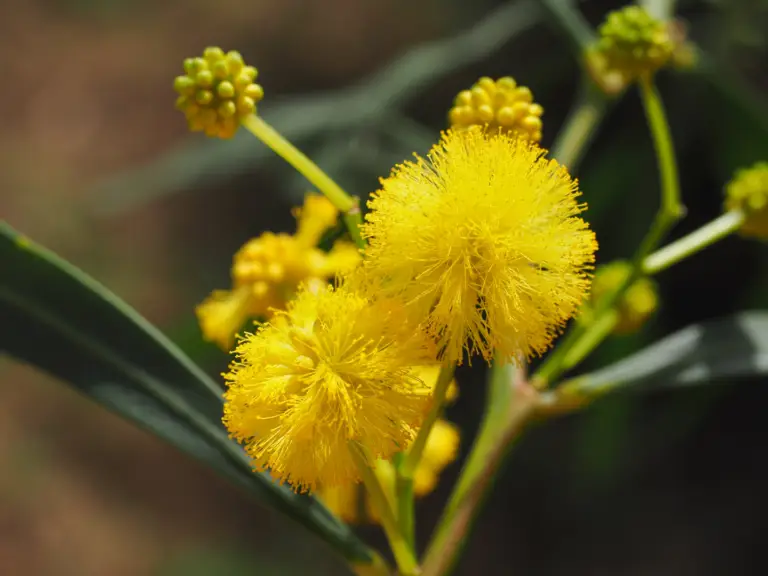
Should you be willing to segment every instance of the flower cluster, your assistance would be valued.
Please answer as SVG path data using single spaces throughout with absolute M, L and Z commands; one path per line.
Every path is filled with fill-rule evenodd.
M 619 335 L 625 335 L 633 333 L 639 330 L 656 310 L 658 306 L 658 297 L 656 284 L 649 278 L 641 277 L 634 281 L 624 293 L 616 306 L 616 322 L 613 328 L 613 333 Z M 594 311 L 602 299 L 616 290 L 621 284 L 625 282 L 632 271 L 632 265 L 626 261 L 615 261 L 597 268 L 592 286 L 590 300 L 586 303 L 578 320 L 583 323 L 591 323 L 594 319 Z
M 495 81 L 488 77 L 482 77 L 470 89 L 459 92 L 449 113 L 449 120 L 452 128 L 459 129 L 471 126 L 482 126 L 492 133 L 501 131 L 539 142 L 542 136 L 542 106 L 533 102 L 533 96 L 530 89 L 524 86 L 518 86 L 513 77 L 504 77 Z
M 585 53 L 587 68 L 593 79 L 604 92 L 611 95 L 617 94 L 629 84 L 643 77 L 649 76 L 665 65 L 672 64 L 683 66 L 692 61 L 694 54 L 692 47 L 685 39 L 681 26 L 676 23 L 658 21 L 641 6 L 631 5 L 610 13 L 599 29 L 599 40 Z
M 725 210 L 741 210 L 745 215 L 745 220 L 740 229 L 741 234 L 757 238 L 768 239 L 768 162 L 758 162 L 752 167 L 739 170 L 733 179 L 726 187 Z
M 315 289 L 327 283 L 328 279 L 355 267 L 360 262 L 360 254 L 354 245 L 346 241 L 337 241 L 328 253 L 316 247 L 323 234 L 336 223 L 337 211 L 324 196 L 307 194 L 303 208 L 295 212 L 299 221 L 296 235 L 267 233 L 248 241 L 235 255 L 232 268 L 232 290 L 215 290 L 196 310 L 204 337 L 226 349 L 231 346 L 236 333 L 248 318 L 269 318 L 275 310 L 284 309 L 302 282 Z
M 339 289 L 308 285 L 284 311 L 240 342 L 228 379 L 225 423 L 233 436 L 244 443 L 258 470 L 265 468 L 300 491 L 322 487 L 327 498 L 341 508 L 354 500 L 355 491 L 338 491 L 359 479 L 348 444 L 355 441 L 364 447 L 372 465 L 408 448 L 432 399 L 425 381 L 435 381 L 438 361 L 461 363 L 465 352 L 511 360 L 544 352 L 564 323 L 579 309 L 587 294 L 597 241 L 582 218 L 576 181 L 531 140 L 477 129 L 446 132 L 428 156 L 396 167 L 370 202 L 362 234 L 370 241 L 362 264 L 344 276 Z M 420 471 L 415 477 L 415 489 L 420 495 L 431 490 L 441 469 L 454 458 L 458 437 L 454 427 L 444 422 L 433 428 Z M 390 462 L 375 464 L 378 475 L 389 474 Z M 432 363 L 431 375 L 412 367 Z
M 203 57 L 189 58 L 184 61 L 184 75 L 176 77 L 173 88 L 179 95 L 175 106 L 185 114 L 191 131 L 202 131 L 210 137 L 230 138 L 234 135 L 243 118 L 254 113 L 258 102 L 263 98 L 264 93 L 262 87 L 255 82 L 257 75 L 256 68 L 245 65 L 241 55 L 234 50 L 225 54 L 219 47 L 210 47 L 205 49 Z
M 442 366 L 462 363 L 468 353 L 510 362 L 543 353 L 586 298 L 597 243 L 582 215 L 586 205 L 578 202 L 578 183 L 540 147 L 543 107 L 533 102 L 531 91 L 508 78 L 481 78 L 470 90 L 460 93 L 450 114 L 452 126 L 425 157 L 396 166 L 367 204 L 370 210 L 359 231 L 368 242 L 363 254 L 349 242 L 337 241 L 328 253 L 316 247 L 324 233 L 336 223 L 338 211 L 325 196 L 309 195 L 296 215 L 298 224 L 295 235 L 266 233 L 247 242 L 234 256 L 231 289 L 216 291 L 196 309 L 204 337 L 228 349 L 245 320 L 255 317 L 265 321 L 239 340 L 228 374 L 223 420 L 232 437 L 243 443 L 257 470 L 265 470 L 300 493 L 321 488 L 327 501 L 340 510 L 354 501 L 361 457 L 384 479 L 393 472 L 391 457 L 407 451 L 433 404 L 432 389 Z M 255 132 L 327 193 L 347 198 L 341 189 L 324 190 L 318 168 L 270 127 L 250 121 L 264 92 L 256 81 L 256 68 L 245 65 L 239 53 L 208 47 L 201 58 L 188 59 L 174 86 L 179 95 L 177 107 L 185 113 L 191 129 L 227 139 L 244 122 L 264 128 Z M 414 492 L 420 496 L 432 490 L 442 469 L 457 457 L 458 430 L 440 419 L 430 430 L 414 473 Z M 345 213 L 345 223 L 354 223 L 356 214 Z

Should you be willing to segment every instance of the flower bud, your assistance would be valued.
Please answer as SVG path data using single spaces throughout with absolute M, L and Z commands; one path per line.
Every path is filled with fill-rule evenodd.
M 449 113 L 449 120 L 452 128 L 467 128 L 475 125 L 484 126 L 493 133 L 500 131 L 510 134 L 514 133 L 538 143 L 542 136 L 542 120 L 543 108 L 538 104 L 533 102 L 533 96 L 529 88 L 517 85 L 516 81 L 510 77 L 501 78 L 495 81 L 488 77 L 483 77 L 469 90 L 464 90 L 458 94 Z
M 258 73 L 255 68 L 245 65 L 241 55 L 234 50 L 225 54 L 219 47 L 210 47 L 205 49 L 203 57 L 187 58 L 184 62 L 184 75 L 177 77 L 174 81 L 174 90 L 179 94 L 175 107 L 185 114 L 190 130 L 204 132 L 210 137 L 230 138 L 234 135 L 243 118 L 255 112 L 257 103 L 263 98 L 263 88 L 255 82 Z
M 741 210 L 745 215 L 745 220 L 740 229 L 741 235 L 764 239 L 768 239 L 768 162 L 763 161 L 756 164 L 752 167 L 738 170 L 733 178 L 727 185 L 725 191 L 725 210 Z

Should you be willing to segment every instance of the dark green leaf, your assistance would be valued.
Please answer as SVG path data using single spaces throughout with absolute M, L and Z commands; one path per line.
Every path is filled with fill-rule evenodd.
M 268 475 L 252 472 L 248 457 L 234 441 L 230 440 L 221 422 L 222 390 L 163 335 L 130 307 L 90 277 L 15 231 L 4 223 L 0 223 L 0 265 L 4 273 L 0 284 L 0 314 L 5 328 L 0 335 L 0 350 L 36 366 L 66 381 L 83 394 L 101 405 L 147 429 L 212 467 L 252 493 L 261 501 L 299 522 L 328 543 L 350 561 L 369 562 L 372 554 L 349 528 L 332 516 L 320 502 L 310 497 L 298 495 L 272 481 Z
M 659 341 L 635 354 L 602 369 L 569 381 L 554 393 L 563 397 L 588 397 L 615 390 L 649 391 L 700 385 L 733 380 L 743 377 L 768 374 L 768 312 L 758 311 L 747 311 L 728 317 L 690 326 Z

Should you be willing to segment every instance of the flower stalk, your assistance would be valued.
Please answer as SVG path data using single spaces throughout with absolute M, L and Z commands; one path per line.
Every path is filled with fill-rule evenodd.
M 535 388 L 542 388 L 559 377 L 563 372 L 575 365 L 574 359 L 579 361 L 598 346 L 610 332 L 605 330 L 607 315 L 611 315 L 617 304 L 632 285 L 643 273 L 643 267 L 646 257 L 653 251 L 675 223 L 684 215 L 684 208 L 680 198 L 679 178 L 670 129 L 661 99 L 654 85 L 651 74 L 645 74 L 639 79 L 640 90 L 648 124 L 653 140 L 660 173 L 661 197 L 661 205 L 647 234 L 641 243 L 633 258 L 631 271 L 612 293 L 607 294 L 597 306 L 593 323 L 587 327 L 580 325 L 575 326 L 557 348 L 542 365 L 532 380 Z M 570 355 L 573 347 L 580 348 L 585 352 L 575 355 Z
M 350 442 L 349 446 L 352 456 L 356 463 L 371 502 L 379 515 L 381 523 L 393 553 L 399 571 L 402 576 L 416 576 L 419 572 L 419 567 L 412 548 L 399 528 L 397 521 L 382 486 L 369 464 L 363 447 L 356 442 Z
M 396 483 L 398 506 L 398 519 L 401 529 L 409 543 L 413 546 L 415 541 L 414 491 L 413 486 L 415 472 L 423 455 L 430 433 L 441 414 L 445 405 L 448 389 L 455 373 L 456 365 L 452 362 L 443 362 L 433 393 L 432 403 L 423 423 L 414 441 L 409 450 L 403 457 L 396 469 L 397 473 Z
M 357 246 L 361 249 L 365 249 L 365 243 L 360 234 L 361 214 L 358 199 L 348 194 L 307 156 L 286 139 L 276 130 L 259 116 L 252 114 L 242 119 L 242 125 L 250 132 L 285 160 L 326 196 L 341 213 L 350 235 Z

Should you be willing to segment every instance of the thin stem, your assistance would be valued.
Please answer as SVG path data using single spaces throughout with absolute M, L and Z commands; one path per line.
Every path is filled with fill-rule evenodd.
M 562 369 L 566 371 L 574 367 L 593 351 L 612 331 L 620 318 L 616 309 L 610 309 L 590 324 L 579 339 L 564 357 L 562 364 Z
M 646 257 L 643 263 L 643 272 L 648 275 L 652 275 L 662 271 L 680 261 L 722 239 L 739 229 L 745 218 L 743 212 L 735 210 L 726 212 L 714 220 L 685 236 L 669 244 Z
M 505 456 L 536 412 L 539 395 L 534 389 L 522 382 L 516 382 L 514 386 L 513 401 L 507 412 L 507 416 L 501 428 L 490 426 L 484 429 L 491 439 L 479 437 L 469 459 L 462 472 L 459 482 L 454 490 L 426 552 L 422 572 L 422 576 L 440 576 L 447 573 L 455 562 L 471 525 Z
M 596 330 L 604 328 L 605 316 L 610 314 L 632 284 L 643 274 L 645 259 L 657 246 L 670 229 L 684 215 L 684 208 L 681 202 L 678 172 L 670 130 L 661 99 L 650 75 L 640 78 L 640 89 L 647 120 L 654 144 L 660 175 L 661 197 L 661 205 L 648 232 L 633 257 L 631 272 L 617 287 L 597 304 L 594 323 L 590 329 L 579 323 L 572 328 L 571 332 L 543 364 L 533 379 L 535 388 L 542 388 L 558 377 L 567 369 L 572 368 L 575 364 L 567 365 L 566 360 L 572 348 L 583 346 L 581 339 L 587 339 L 589 346 L 585 346 L 588 352 L 596 348 L 609 333 L 599 334 Z M 577 359 L 583 359 L 584 354 Z
M 307 156 L 299 150 L 259 116 L 251 114 L 242 121 L 243 126 L 291 165 L 322 193 L 328 198 L 331 202 L 343 215 L 351 237 L 361 249 L 365 247 L 359 228 L 360 216 L 359 201 L 354 197 L 348 194 Z
M 413 546 L 415 541 L 415 523 L 413 481 L 415 472 L 422 457 L 429 436 L 444 407 L 448 389 L 453 378 L 456 366 L 451 362 L 445 362 L 441 367 L 433 393 L 432 403 L 423 423 L 413 443 L 396 468 L 397 474 L 396 486 L 398 505 L 398 518 L 400 529 L 407 541 Z
M 404 576 L 416 576 L 419 572 L 419 567 L 412 548 L 408 544 L 400 531 L 392 509 L 383 488 L 370 465 L 363 448 L 357 442 L 350 442 L 349 449 L 360 473 L 371 503 L 379 514 L 381 523 L 388 540 L 400 573 Z
M 401 468 L 402 475 L 406 477 L 412 477 L 420 461 L 430 433 L 435 423 L 443 410 L 447 393 L 450 383 L 453 379 L 456 366 L 453 362 L 444 362 L 439 373 L 438 378 L 433 393 L 433 399 L 430 408 L 414 441 L 404 459 Z
M 594 84 L 591 80 L 585 78 L 581 89 L 581 93 L 578 100 L 572 108 L 551 149 L 551 155 L 562 164 L 568 168 L 571 173 L 575 172 L 597 129 L 608 108 L 608 98 Z

